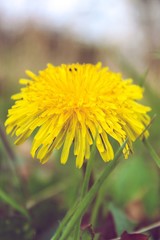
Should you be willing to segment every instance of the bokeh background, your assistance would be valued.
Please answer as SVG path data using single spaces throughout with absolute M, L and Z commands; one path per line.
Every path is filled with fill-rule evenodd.
M 151 116 L 158 114 L 150 128 L 150 142 L 160 157 L 160 127 L 159 123 L 160 105 L 160 0 L 118 0 L 67 0 L 0 0 L 0 106 L 1 126 L 3 130 L 8 109 L 13 103 L 9 96 L 19 91 L 18 79 L 25 78 L 25 70 L 30 70 L 36 73 L 40 70 L 45 68 L 48 62 L 56 65 L 75 62 L 86 63 L 96 63 L 100 60 L 104 66 L 109 66 L 111 70 L 122 72 L 123 76 L 133 78 L 135 83 L 145 85 L 145 96 L 144 103 L 152 107 Z M 13 152 L 11 157 L 6 151 L 2 140 L 0 144 L 0 187 L 23 206 L 27 206 L 33 219 L 32 223 L 29 222 L 3 200 L 0 204 L 0 239 L 6 240 L 11 239 L 30 239 L 47 240 L 53 233 L 58 221 L 72 204 L 76 195 L 79 191 L 82 174 L 79 170 L 75 169 L 74 156 L 70 157 L 69 163 L 64 167 L 59 164 L 58 153 L 54 153 L 52 159 L 43 167 L 38 161 L 31 159 L 30 152 L 31 138 L 22 145 L 17 147 L 13 146 L 13 139 L 7 136 L 11 148 Z M 102 234 L 100 239 L 110 239 L 116 236 L 116 231 L 120 234 L 125 230 L 131 230 L 142 227 L 160 220 L 159 198 L 160 194 L 159 171 L 155 163 L 141 142 L 137 142 L 135 146 L 135 153 L 129 161 L 123 163 L 120 168 L 110 179 L 109 183 L 103 186 L 103 199 L 98 218 L 99 224 L 95 226 Z M 94 173 L 95 178 L 104 166 L 101 160 L 96 165 L 97 169 Z M 152 239 L 159 239 L 157 227 L 152 233 Z M 105 215 L 106 209 L 110 209 L 110 215 Z M 119 223 L 124 220 L 123 227 Z M 108 222 L 112 223 L 111 227 Z

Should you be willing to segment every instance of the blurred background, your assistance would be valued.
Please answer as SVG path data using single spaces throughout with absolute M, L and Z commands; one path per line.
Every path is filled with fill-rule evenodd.
M 31 0 L 0 0 L 0 110 L 2 131 L 8 109 L 13 103 L 10 99 L 11 95 L 19 91 L 19 79 L 25 77 L 25 70 L 30 70 L 36 73 L 45 68 L 48 62 L 54 65 L 77 62 L 84 63 L 96 63 L 100 60 L 104 66 L 109 66 L 111 70 L 122 72 L 123 76 L 133 78 L 135 83 L 144 83 L 145 91 L 145 98 L 144 103 L 150 105 L 153 109 L 150 115 L 158 114 L 150 130 L 150 141 L 160 157 L 160 134 L 159 130 L 160 98 L 160 0 L 154 0 L 98 0 Z M 53 159 L 44 166 L 31 159 L 30 153 L 31 139 L 19 147 L 13 145 L 13 139 L 7 137 L 13 152 L 11 161 L 1 140 L 0 151 L 1 156 L 0 163 L 0 185 L 3 190 L 21 204 L 28 207 L 33 219 L 32 225 L 4 201 L 0 206 L 0 239 L 6 240 L 11 239 L 43 239 L 47 240 L 55 228 L 57 221 L 72 204 L 75 196 L 79 189 L 79 181 L 82 173 L 75 169 L 74 156 L 66 167 L 59 165 L 58 153 L 54 153 Z M 104 192 L 108 189 L 107 196 L 111 203 L 109 221 L 110 221 L 122 214 L 125 220 L 124 228 L 113 224 L 113 229 L 109 225 L 107 234 L 102 230 L 107 229 L 106 225 L 102 226 L 96 226 L 103 234 L 100 239 L 109 239 L 115 236 L 117 230 L 120 235 L 122 230 L 129 229 L 127 223 L 131 221 L 134 226 L 138 227 L 153 223 L 159 219 L 159 200 L 160 194 L 158 169 L 142 144 L 138 143 L 135 153 L 131 160 L 122 164 L 121 169 L 116 175 L 112 177 Z M 152 239 L 159 239 L 157 229 L 152 235 Z M 100 160 L 97 169 L 99 170 L 105 166 Z M 125 185 L 126 192 L 121 193 Z M 99 174 L 95 170 L 95 177 Z M 139 176 L 134 177 L 139 171 Z M 113 230 L 109 234 L 109 229 Z

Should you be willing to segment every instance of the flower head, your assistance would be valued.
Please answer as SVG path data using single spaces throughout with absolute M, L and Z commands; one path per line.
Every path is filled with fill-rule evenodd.
M 76 155 L 76 166 L 80 168 L 85 160 L 90 158 L 90 147 L 96 138 L 96 146 L 103 160 L 108 161 L 114 159 L 114 152 L 108 137 L 112 137 L 121 145 L 128 136 L 128 141 L 123 152 L 126 159 L 132 147 L 132 143 L 143 131 L 150 120 L 147 114 L 150 108 L 137 102 L 143 97 L 143 88 L 133 84 L 131 79 L 123 80 L 121 74 L 112 72 L 107 68 L 101 67 L 101 62 L 95 65 L 89 64 L 76 64 L 56 66 L 49 64 L 45 70 L 41 71 L 36 75 L 29 71 L 26 72 L 30 79 L 21 79 L 20 83 L 25 85 L 18 94 L 11 96 L 16 102 L 8 112 L 8 118 L 5 123 L 7 132 L 17 136 L 16 145 L 24 142 L 32 133 L 36 128 L 37 132 L 34 135 L 33 145 L 31 151 L 32 156 L 38 158 L 43 164 L 47 161 L 54 149 L 58 149 L 62 148 L 61 159 L 62 164 L 66 164 L 69 154 L 72 143 L 74 146 L 74 155 Z M 148 131 L 145 131 L 144 136 L 148 137 Z

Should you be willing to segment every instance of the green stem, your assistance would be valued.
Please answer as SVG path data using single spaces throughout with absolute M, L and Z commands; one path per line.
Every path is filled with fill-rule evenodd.
M 159 157 L 151 145 L 148 141 L 149 140 L 144 139 L 143 142 L 146 147 L 148 150 L 150 154 L 160 169 L 160 158 Z
M 160 221 L 158 222 L 157 222 L 148 226 L 133 232 L 130 232 L 130 234 L 139 234 L 137 233 L 141 234 L 145 233 L 153 229 L 160 227 Z M 116 238 L 112 239 L 113 240 L 121 240 L 121 237 Z
M 108 165 L 101 174 L 89 191 L 79 204 L 77 208 L 77 211 L 74 213 L 67 226 L 65 227 L 61 237 L 59 240 L 66 240 L 70 234 L 79 218 L 83 215 L 89 205 L 90 205 L 94 198 L 97 193 L 97 192 L 103 183 L 112 171 L 113 171 L 117 164 L 117 161 L 121 154 L 126 144 L 127 141 L 127 139 L 119 149 L 115 156 L 113 161 L 109 162 Z M 53 238 L 50 240 L 57 240 L 57 238 Z
M 152 224 L 141 229 L 134 232 L 135 233 L 143 233 L 151 230 L 156 228 L 160 227 L 160 221 L 157 222 Z
M 101 203 L 102 203 L 103 190 L 102 187 L 100 189 L 94 205 L 91 216 L 91 220 L 90 223 L 91 221 L 93 228 L 95 226 L 97 217 Z
M 87 162 L 86 173 L 85 171 L 84 181 L 82 187 L 81 198 L 83 198 L 86 194 L 88 190 L 88 187 L 91 173 L 93 164 L 95 157 L 96 147 L 95 142 L 92 148 L 92 152 L 90 158 Z
M 50 239 L 53 240 L 58 240 L 61 238 L 59 238 L 63 230 L 67 224 L 71 217 L 74 213 L 77 208 L 78 204 L 78 200 L 73 206 L 67 213 L 60 224 L 56 232 L 52 238 Z
M 80 196 L 80 202 L 83 199 L 86 194 L 88 190 L 89 182 L 91 174 L 93 164 L 95 156 L 96 148 L 96 139 L 92 148 L 91 156 L 90 157 L 88 161 L 87 159 L 87 165 L 84 177 L 83 185 L 82 186 L 82 190 Z M 74 235 L 74 239 L 79 240 L 80 238 L 80 229 L 81 225 L 82 215 L 81 215 L 76 225 Z
M 98 196 L 94 205 L 94 206 L 91 217 L 91 222 L 93 226 L 95 225 L 97 216 L 98 214 L 99 208 L 103 200 L 104 194 L 104 184 L 103 184 L 100 189 L 99 192 Z M 136 140 L 137 140 L 142 137 L 145 132 L 150 126 L 153 122 L 156 117 L 156 115 L 154 115 L 150 122 L 145 128 L 142 133 L 138 136 Z M 106 185 L 105 183 L 105 187 L 106 189 Z

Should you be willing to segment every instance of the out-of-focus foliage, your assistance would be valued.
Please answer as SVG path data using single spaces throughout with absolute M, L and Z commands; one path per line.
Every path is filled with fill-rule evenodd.
M 119 50 L 105 45 L 96 45 L 83 43 L 69 35 L 40 29 L 30 23 L 23 30 L 15 32 L 7 32 L 0 26 L 0 105 L 1 127 L 6 119 L 7 110 L 12 104 L 10 97 L 12 94 L 17 92 L 19 88 L 18 79 L 25 77 L 25 70 L 29 69 L 36 73 L 40 69 L 44 69 L 49 61 L 55 65 L 65 63 L 78 62 L 82 63 L 84 62 L 95 63 L 101 60 L 104 65 L 109 65 L 112 70 L 121 70 L 124 74 L 124 76 L 133 78 L 136 83 L 142 83 L 144 79 L 144 73 L 148 68 L 148 74 L 144 81 L 145 95 L 144 103 L 152 107 L 151 116 L 158 114 L 150 128 L 150 134 L 149 141 L 160 157 L 160 127 L 159 123 L 160 111 L 160 96 L 159 85 L 160 67 L 159 50 L 155 49 L 151 41 L 145 45 L 150 46 L 150 55 L 144 56 L 145 71 L 139 72 L 132 63 L 121 55 Z M 73 154 L 70 154 L 70 159 L 66 166 L 59 165 L 59 153 L 55 152 L 49 162 L 42 166 L 38 161 L 31 159 L 30 152 L 31 143 L 30 139 L 20 146 L 14 146 L 12 138 L 8 137 L 7 138 L 16 156 L 15 161 L 11 160 L 6 151 L 1 140 L 0 143 L 0 188 L 15 200 L 21 206 L 27 209 L 31 219 L 29 220 L 12 205 L 0 200 L 0 239 L 7 240 L 13 239 L 16 240 L 20 239 L 29 240 L 33 239 L 42 240 L 48 240 L 52 236 L 64 214 L 73 204 L 82 185 L 83 174 L 79 169 L 75 169 L 75 160 Z M 115 238 L 117 234 L 121 234 L 124 230 L 128 231 L 145 226 L 160 220 L 160 191 L 159 170 L 149 153 L 141 141 L 138 140 L 134 145 L 134 155 L 127 160 L 123 160 L 121 164 L 110 177 L 108 182 L 104 184 L 100 192 L 85 217 L 88 221 L 97 205 L 98 213 L 93 226 L 96 240 L 100 234 L 101 239 L 108 239 Z M 92 177 L 91 183 L 105 167 L 107 163 L 103 163 L 98 154 L 96 154 L 94 173 Z M 90 226 L 85 228 L 83 233 L 86 238 L 91 239 L 91 233 L 93 229 Z M 152 239 L 158 240 L 158 230 L 152 231 Z M 152 40 L 149 32 L 149 37 L 147 39 L 147 31 L 145 28 L 146 39 Z

